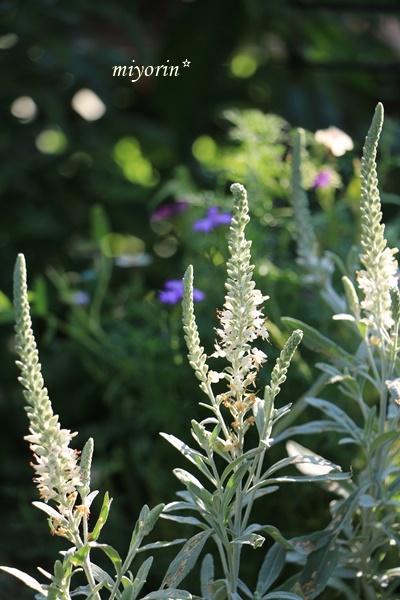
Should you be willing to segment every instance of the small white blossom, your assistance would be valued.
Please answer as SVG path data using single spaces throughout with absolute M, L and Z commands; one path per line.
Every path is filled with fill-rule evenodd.
M 339 157 L 343 155 L 348 151 L 353 149 L 354 145 L 352 140 L 345 132 L 334 126 L 330 126 L 329 128 L 322 130 L 317 130 L 315 133 L 315 141 L 324 145 L 331 151 L 334 156 Z

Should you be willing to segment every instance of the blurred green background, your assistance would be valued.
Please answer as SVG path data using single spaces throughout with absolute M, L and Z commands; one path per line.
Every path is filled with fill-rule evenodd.
M 310 138 L 310 190 L 313 210 L 322 241 L 329 248 L 344 254 L 357 234 L 357 160 L 377 101 L 383 102 L 388 118 L 382 145 L 381 181 L 387 193 L 385 211 L 391 245 L 396 243 L 400 98 L 400 9 L 391 2 L 284 0 L 169 0 L 111 1 L 4 0 L 0 2 L 1 125 L 0 136 L 0 251 L 2 267 L 0 274 L 0 454 L 0 564 L 25 568 L 33 575 L 37 564 L 50 570 L 61 541 L 50 537 L 45 519 L 30 504 L 36 497 L 27 445 L 21 440 L 27 431 L 13 348 L 12 271 L 17 252 L 26 253 L 35 327 L 47 388 L 64 427 L 78 431 L 80 448 L 89 435 L 95 438 L 94 485 L 115 497 L 110 523 L 103 536 L 123 552 L 142 504 L 173 501 L 176 484 L 170 470 L 182 464 L 179 455 L 157 435 L 163 430 L 189 441 L 189 419 L 202 417 L 196 381 L 186 363 L 180 324 L 180 306 L 161 303 L 158 294 L 168 279 L 180 279 L 189 261 L 195 265 L 196 284 L 207 297 L 196 307 L 206 349 L 212 348 L 215 308 L 223 305 L 226 226 L 194 234 L 192 227 L 212 205 L 229 212 L 229 183 L 238 180 L 248 186 L 254 222 L 251 227 L 258 285 L 271 299 L 266 309 L 271 322 L 271 363 L 285 337 L 279 319 L 283 314 L 324 325 L 325 309 L 313 292 L 302 284 L 290 237 L 289 180 L 290 128 L 300 126 L 311 132 L 335 125 L 352 137 L 355 149 L 338 159 Z M 326 494 L 306 487 L 301 495 L 268 499 L 263 511 L 290 536 L 322 525 L 328 514 Z M 312 358 L 304 351 L 297 360 L 283 400 L 292 401 L 313 382 Z M 143 76 L 133 84 L 129 76 L 113 76 L 115 66 L 178 65 L 178 76 Z M 327 163 L 338 178 L 328 191 L 313 189 L 312 178 Z M 0 575 L 0 597 L 31 598 L 30 593 L 4 575 Z M 162 522 L 156 534 L 161 538 L 182 537 L 169 522 Z M 154 575 L 156 586 L 169 560 L 160 555 Z M 332 451 L 323 440 L 317 452 Z

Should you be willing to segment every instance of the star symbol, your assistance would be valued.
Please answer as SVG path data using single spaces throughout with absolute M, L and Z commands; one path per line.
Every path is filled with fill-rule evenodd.
M 191 61 L 188 61 L 187 59 L 184 61 L 182 61 L 184 67 L 189 67 Z

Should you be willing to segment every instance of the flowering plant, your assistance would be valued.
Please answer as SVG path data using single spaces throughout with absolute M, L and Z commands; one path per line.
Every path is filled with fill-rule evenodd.
M 166 292 L 183 294 L 183 325 L 189 360 L 206 400 L 200 404 L 209 414 L 201 421 L 191 420 L 195 449 L 169 433 L 162 434 L 185 458 L 196 473 L 180 468 L 173 472 L 184 488 L 176 500 L 151 509 L 145 504 L 136 522 L 125 560 L 113 546 L 98 541 L 109 514 L 111 500 L 106 492 L 96 521 L 89 529 L 91 508 L 98 492 L 90 490 L 93 439 L 86 441 L 81 454 L 69 446 L 76 434 L 61 428 L 44 384 L 30 316 L 24 256 L 18 255 L 15 272 L 16 347 L 30 426 L 26 438 L 34 455 L 35 480 L 41 500 L 33 504 L 47 515 L 51 534 L 62 537 L 70 546 L 55 563 L 53 573 L 38 569 L 48 582 L 43 583 L 15 568 L 1 567 L 37 592 L 36 599 L 67 600 L 80 595 L 92 600 L 136 600 L 142 592 L 144 600 L 170 599 L 239 600 L 243 598 L 266 600 L 314 600 L 330 586 L 349 600 L 395 600 L 400 578 L 400 571 L 390 551 L 400 545 L 398 520 L 400 480 L 398 457 L 398 433 L 400 388 L 398 330 L 400 319 L 400 296 L 397 284 L 397 262 L 384 237 L 376 172 L 376 150 L 383 119 L 383 108 L 378 105 L 365 145 L 362 165 L 361 242 L 360 265 L 343 275 L 344 296 L 336 292 L 332 276 L 336 265 L 342 263 L 331 254 L 321 254 L 301 179 L 302 135 L 297 135 L 294 142 L 292 186 L 298 255 L 308 283 L 316 287 L 340 324 L 350 328 L 356 347 L 347 349 L 304 323 L 288 317 L 284 320 L 291 332 L 265 382 L 260 378 L 267 359 L 265 344 L 269 337 L 262 306 L 269 298 L 256 288 L 246 227 L 250 221 L 246 189 L 238 183 L 231 186 L 234 202 L 229 228 L 226 294 L 213 351 L 208 357 L 201 343 L 194 310 L 193 268 L 189 266 L 181 284 L 174 282 Z M 284 483 L 317 482 L 334 494 L 331 522 L 321 531 L 289 539 L 272 523 L 254 521 L 254 507 Z M 300 340 L 325 358 L 318 365 L 323 374 L 311 390 L 293 405 L 278 406 L 278 397 Z M 335 431 L 342 443 L 357 447 L 357 454 L 349 473 L 289 437 Z M 183 544 L 154 591 L 144 591 L 153 557 L 137 565 L 137 554 L 176 544 Z M 141 545 L 160 517 L 199 529 L 191 538 Z M 242 558 L 246 547 L 257 549 L 269 545 L 255 581 L 246 581 Z M 217 550 L 204 556 L 200 571 L 200 596 L 178 587 L 193 568 L 206 545 Z M 322 411 L 324 418 L 292 426 L 293 419 L 307 405 Z M 286 439 L 287 456 L 273 462 L 270 449 Z M 322 397 L 326 384 L 338 385 L 337 402 Z M 95 553 L 103 553 L 111 565 L 110 573 L 93 560 Z M 286 561 L 297 566 L 299 571 L 287 578 Z M 295 465 L 301 474 L 281 472 Z
M 323 419 L 285 429 L 277 438 L 284 439 L 289 436 L 330 432 L 338 434 L 341 443 L 355 448 L 352 480 L 330 487 L 336 498 L 331 504 L 332 522 L 323 530 L 314 534 L 312 548 L 293 548 L 291 560 L 305 565 L 301 579 L 306 598 L 315 598 L 326 585 L 337 589 L 349 600 L 382 598 L 394 600 L 398 595 L 400 572 L 398 565 L 398 550 L 400 543 L 398 516 L 399 511 L 400 467 L 398 458 L 400 405 L 398 328 L 400 320 L 400 297 L 398 285 L 398 266 L 394 254 L 398 251 L 388 247 L 384 233 L 376 167 L 377 146 L 383 122 L 383 107 L 379 103 L 364 145 L 361 173 L 361 241 L 360 264 L 351 272 L 337 256 L 326 253 L 321 257 L 307 204 L 307 198 L 301 187 L 300 157 L 302 152 L 302 135 L 297 135 L 294 148 L 293 205 L 297 221 L 302 223 L 296 234 L 299 260 L 332 312 L 335 320 L 350 331 L 353 348 L 346 348 L 322 335 L 316 330 L 294 319 L 284 319 L 289 327 L 303 329 L 305 344 L 325 357 L 318 365 L 323 375 L 317 393 L 328 392 L 327 388 L 335 386 L 335 402 L 315 395 L 315 389 L 304 397 L 303 405 L 315 406 L 323 415 Z M 333 287 L 332 278 L 335 265 L 341 265 L 344 295 L 339 295 Z

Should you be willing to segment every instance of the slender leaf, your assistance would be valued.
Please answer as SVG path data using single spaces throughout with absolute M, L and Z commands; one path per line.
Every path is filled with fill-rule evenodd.
M 34 590 L 40 592 L 43 596 L 47 597 L 47 592 L 43 586 L 35 579 L 29 575 L 18 569 L 10 567 L 5 567 L 1 566 L 0 569 L 10 574 L 19 579 L 29 587 Z
M 301 574 L 300 581 L 302 591 L 306 600 L 312 600 L 320 595 L 325 588 L 339 561 L 340 555 L 338 544 L 331 538 L 326 545 L 309 554 L 306 564 Z
M 49 505 L 39 501 L 35 501 L 31 503 L 37 508 L 41 510 L 47 514 L 47 515 L 56 520 L 62 523 L 67 523 L 67 519 L 60 514 L 60 513 L 50 506 Z
M 260 596 L 264 595 L 279 576 L 285 563 L 286 550 L 276 541 L 266 554 L 266 555 L 259 572 L 256 589 L 256 593 Z
M 193 567 L 207 539 L 211 536 L 212 530 L 210 529 L 199 533 L 189 539 L 170 565 L 164 578 L 162 583 L 161 588 L 166 588 L 173 589 L 180 583 Z
M 134 583 L 135 582 L 129 582 L 129 583 L 125 588 L 119 598 L 119 600 L 133 600 L 136 598 L 137 594 L 135 590 Z
M 146 582 L 148 574 L 150 570 L 153 561 L 153 557 L 150 557 L 144 561 L 140 567 L 138 571 L 132 586 L 132 596 L 127 596 L 127 600 L 134 600 L 140 592 Z
M 186 538 L 179 538 L 181 539 L 177 539 L 169 541 L 159 541 L 142 546 L 138 549 L 138 553 L 145 551 L 156 549 L 158 549 L 168 547 L 174 545 L 181 544 L 186 541 Z
M 170 589 L 166 590 L 159 590 L 148 594 L 141 599 L 143 600 L 191 600 L 192 596 L 190 593 L 184 590 L 176 589 Z
M 270 593 L 265 596 L 263 596 L 261 600 L 302 600 L 302 597 L 294 593 L 290 592 L 282 591 L 278 591 L 280 592 L 272 592 Z
M 266 539 L 262 536 L 258 535 L 254 533 L 249 533 L 251 534 L 246 534 L 236 538 L 231 541 L 232 544 L 246 545 L 250 545 L 255 549 L 261 547 Z
M 277 528 L 271 525 L 264 525 L 261 530 L 265 532 L 269 535 L 277 542 L 281 545 L 287 550 L 295 551 L 295 548 L 291 541 L 287 540 L 281 533 Z
M 248 451 L 231 462 L 224 470 L 221 476 L 221 482 L 223 483 L 228 476 L 231 472 L 236 470 L 241 464 L 245 462 L 249 462 L 250 467 L 250 459 L 253 459 L 256 455 L 261 453 L 263 450 L 263 448 L 253 448 Z
M 172 445 L 186 458 L 193 464 L 216 486 L 216 482 L 211 472 L 206 464 L 208 460 L 199 452 L 191 448 L 186 444 L 174 436 L 169 434 L 161 433 L 160 435 L 165 439 Z
M 333 403 L 323 399 L 317 398 L 307 397 L 306 402 L 312 406 L 321 410 L 341 426 L 345 428 L 351 437 L 361 442 L 363 432 L 349 416 L 343 410 Z
M 107 491 L 104 496 L 103 502 L 99 517 L 92 532 L 91 531 L 90 540 L 97 540 L 100 534 L 101 530 L 105 524 L 107 520 L 112 500 L 109 497 L 109 495 Z
M 139 516 L 139 520 L 141 532 L 143 536 L 147 536 L 153 529 L 157 521 L 161 515 L 165 507 L 163 503 L 156 505 L 153 509 L 149 510 L 145 504 Z
M 240 466 L 231 476 L 225 486 L 222 499 L 221 506 L 221 513 L 224 519 L 228 517 L 230 503 L 237 490 L 239 485 L 242 481 L 243 477 L 248 470 L 248 464 L 246 463 Z
M 340 363 L 348 364 L 348 362 L 354 365 L 354 357 L 337 344 L 312 327 L 296 319 L 286 317 L 282 317 L 282 322 L 291 330 L 301 329 L 304 333 L 303 342 L 304 345 L 316 353 L 324 355 Z
M 111 561 L 115 568 L 117 574 L 120 575 L 122 567 L 122 560 L 118 552 L 111 545 L 105 544 L 91 543 L 90 545 L 95 548 L 102 550 Z
M 210 508 L 212 505 L 212 497 L 211 493 L 206 490 L 199 480 L 185 470 L 181 469 L 174 469 L 174 474 L 187 488 L 194 501 L 202 508 Z
M 203 600 L 212 600 L 213 596 L 214 572 L 214 562 L 213 558 L 211 554 L 207 554 L 202 561 L 200 577 L 201 583 L 201 590 Z
M 74 566 L 82 566 L 84 562 L 86 557 L 89 553 L 90 551 L 90 547 L 88 543 L 74 553 L 73 557 L 71 557 L 71 561 Z

